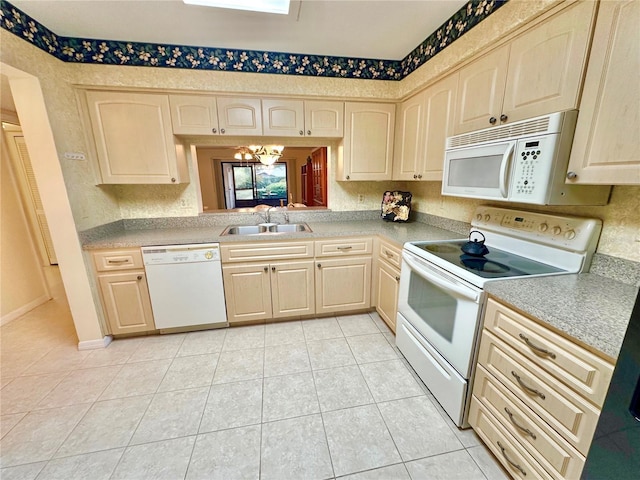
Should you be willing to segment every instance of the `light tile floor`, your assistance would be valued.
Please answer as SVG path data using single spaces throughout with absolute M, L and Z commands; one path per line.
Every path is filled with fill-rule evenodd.
M 161 336 L 141 337 L 114 341 L 107 349 L 80 352 L 62 287 L 54 286 L 55 299 L 1 328 L 1 409 L 0 477 L 4 479 L 100 479 L 155 480 L 244 479 L 390 479 L 466 479 L 492 480 L 509 478 L 471 430 L 457 429 L 395 348 L 393 335 L 375 313 Z

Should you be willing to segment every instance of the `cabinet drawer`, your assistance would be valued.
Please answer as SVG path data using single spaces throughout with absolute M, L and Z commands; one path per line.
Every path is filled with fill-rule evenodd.
M 608 362 L 530 319 L 500 304 L 493 299 L 489 299 L 485 315 L 484 326 L 491 332 L 514 348 L 528 359 L 548 372 L 598 406 L 602 406 L 613 372 L 613 366 Z
M 524 403 L 557 431 L 582 454 L 586 455 L 593 437 L 599 414 L 599 409 L 553 378 L 550 375 L 503 342 L 484 330 L 482 336 L 478 361 L 490 373 L 505 385 Z
M 356 255 L 371 254 L 373 250 L 373 243 L 372 238 L 351 238 L 324 240 L 319 240 L 315 242 L 315 257 L 321 257 Z
M 399 268 L 401 267 L 401 249 L 386 241 L 380 239 L 378 249 L 378 258 L 383 260 L 396 267 Z
M 225 263 L 255 261 L 269 261 L 282 259 L 303 258 L 313 258 L 314 250 L 313 240 L 304 242 L 263 242 L 222 244 L 220 248 L 222 262 Z
M 473 394 L 482 404 L 502 425 L 534 458 L 556 478 L 579 478 L 586 458 L 571 446 L 554 430 L 524 405 L 505 387 L 491 376 L 481 365 L 476 372 Z
M 535 479 L 553 479 L 528 453 L 486 409 L 476 398 L 472 396 L 469 415 L 469 423 L 513 478 L 526 480 Z
M 140 249 L 124 249 L 122 250 L 114 250 L 97 252 L 93 253 L 94 264 L 98 272 L 112 271 L 134 269 L 142 269 L 144 266 Z

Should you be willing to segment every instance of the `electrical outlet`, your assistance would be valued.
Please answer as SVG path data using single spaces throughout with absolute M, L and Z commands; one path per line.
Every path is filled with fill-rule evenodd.
M 363 194 L 358 194 L 358 203 L 364 203 L 365 197 L 365 195 Z
M 86 160 L 86 156 L 81 152 L 66 152 L 65 151 L 64 156 L 66 159 L 75 160 Z
M 181 208 L 189 208 L 189 205 L 186 199 L 182 198 L 184 199 L 180 199 L 180 204 Z

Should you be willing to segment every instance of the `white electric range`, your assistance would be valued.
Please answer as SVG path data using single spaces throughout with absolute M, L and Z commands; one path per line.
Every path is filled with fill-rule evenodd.
M 558 275 L 588 271 L 599 237 L 603 222 L 597 219 L 554 215 L 486 206 L 479 206 L 474 214 L 469 238 L 443 241 L 409 242 L 404 245 L 399 293 L 396 338 L 397 346 L 453 421 L 462 428 L 468 427 L 467 417 L 481 324 L 481 317 L 486 297 L 484 287 L 487 282 L 539 276 Z M 471 240 L 481 240 L 490 252 L 483 256 L 466 254 L 461 248 Z

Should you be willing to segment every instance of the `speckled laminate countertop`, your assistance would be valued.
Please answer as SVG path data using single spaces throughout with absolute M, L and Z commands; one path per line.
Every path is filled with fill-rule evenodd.
M 507 304 L 546 323 L 553 329 L 605 354 L 613 360 L 617 358 L 638 291 L 638 287 L 595 274 L 572 274 L 566 275 L 488 282 L 484 288 L 490 295 Z
M 88 250 L 163 245 L 216 242 L 250 242 L 307 239 L 378 234 L 399 246 L 408 241 L 422 241 L 465 238 L 469 224 L 421 214 L 417 215 L 419 220 L 406 223 L 393 223 L 381 221 L 375 212 L 317 212 L 312 214 L 290 214 L 291 223 L 307 222 L 312 229 L 312 233 L 287 233 L 251 235 L 220 235 L 227 225 L 256 223 L 256 217 L 230 214 L 218 216 L 183 217 L 160 219 L 139 219 L 120 221 L 80 233 L 83 248 Z M 491 295 L 525 313 L 537 318 L 562 334 L 613 359 L 617 358 L 631 312 L 638 287 L 617 281 L 611 278 L 625 278 L 623 265 L 612 257 L 602 256 L 605 261 L 598 261 L 597 253 L 591 269 L 603 274 L 567 275 L 489 282 L 486 289 Z M 638 264 L 634 263 L 632 273 L 638 276 Z

